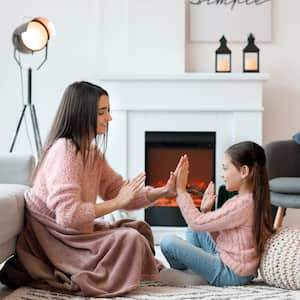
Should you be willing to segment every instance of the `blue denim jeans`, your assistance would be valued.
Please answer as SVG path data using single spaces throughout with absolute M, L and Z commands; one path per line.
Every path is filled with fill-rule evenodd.
M 186 234 L 186 241 L 176 236 L 167 236 L 163 238 L 160 245 L 162 252 L 172 268 L 180 270 L 189 269 L 203 277 L 211 284 L 217 286 L 246 285 L 257 275 L 255 274 L 248 276 L 241 276 L 236 274 L 226 265 L 222 261 L 219 254 L 215 249 L 216 245 L 210 234 L 206 232 L 195 232 L 188 228 Z

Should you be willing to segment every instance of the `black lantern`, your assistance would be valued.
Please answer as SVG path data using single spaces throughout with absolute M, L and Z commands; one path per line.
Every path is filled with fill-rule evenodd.
M 243 49 L 243 71 L 246 72 L 259 72 L 259 49 L 255 44 L 255 39 L 252 33 L 248 36 L 248 42 L 247 46 Z
M 220 40 L 220 47 L 216 50 L 215 61 L 215 71 L 217 72 L 226 73 L 231 72 L 231 51 L 227 46 L 227 41 L 224 34 Z

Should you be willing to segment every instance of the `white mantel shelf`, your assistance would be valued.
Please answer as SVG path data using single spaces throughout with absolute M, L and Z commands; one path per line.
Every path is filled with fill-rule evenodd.
M 115 75 L 99 75 L 97 80 L 103 88 L 107 89 L 111 99 L 111 107 L 113 111 L 174 111 L 183 111 L 222 112 L 248 112 L 263 111 L 262 100 L 262 83 L 269 79 L 269 74 L 263 73 L 182 73 L 184 74 L 162 75 L 135 75 L 131 74 Z
M 109 74 L 97 75 L 96 78 L 101 81 L 170 81 L 195 80 L 197 81 L 202 80 L 206 81 L 207 80 L 221 80 L 236 81 L 234 80 L 258 81 L 256 80 L 263 81 L 268 80 L 270 76 L 266 73 L 184 73 L 182 74 L 162 74 L 154 75 L 156 74 L 151 75 L 135 74 L 122 74 L 124 75 L 118 74 L 119 75 Z

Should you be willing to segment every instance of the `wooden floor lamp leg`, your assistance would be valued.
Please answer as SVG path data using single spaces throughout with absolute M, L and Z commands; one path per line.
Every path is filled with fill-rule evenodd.
M 285 212 L 286 209 L 282 207 L 278 207 L 275 219 L 273 226 L 276 230 L 280 227 L 281 227 L 283 219 Z

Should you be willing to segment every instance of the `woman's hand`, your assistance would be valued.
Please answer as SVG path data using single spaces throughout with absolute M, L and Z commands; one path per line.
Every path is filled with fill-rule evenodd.
M 186 192 L 186 187 L 188 180 L 189 167 L 189 163 L 187 155 L 184 155 L 180 160 L 178 169 L 176 173 L 176 188 L 177 194 Z
M 201 202 L 201 206 L 200 208 L 201 212 L 205 212 L 211 211 L 211 210 L 214 205 L 216 199 L 215 190 L 215 186 L 213 182 L 210 182 L 205 191 Z
M 145 173 L 141 173 L 131 180 L 129 180 L 125 181 L 116 198 L 120 210 L 126 207 L 137 194 L 141 191 L 144 186 L 145 180 Z
M 164 196 L 168 198 L 171 198 L 176 196 L 176 176 L 180 167 L 181 167 L 183 163 L 187 157 L 185 154 L 183 157 L 182 155 L 178 163 L 174 172 L 172 171 L 171 170 L 169 178 L 168 180 L 165 186 L 164 185 L 165 194 Z
M 173 171 L 171 171 L 170 174 L 169 178 L 165 186 L 164 187 L 165 191 L 165 195 L 163 195 L 167 198 L 171 198 L 176 196 L 176 179 L 175 175 Z

